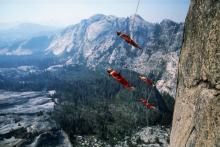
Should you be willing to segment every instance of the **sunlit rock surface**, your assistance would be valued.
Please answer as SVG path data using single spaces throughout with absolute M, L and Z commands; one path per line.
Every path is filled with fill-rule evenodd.
M 161 126 L 153 126 L 151 127 L 147 127 L 143 128 L 137 132 L 135 133 L 130 137 L 125 137 L 124 141 L 121 141 L 117 143 L 114 147 L 168 147 L 169 141 L 170 132 L 170 128 L 166 128 Z M 81 146 L 90 147 L 90 146 L 97 147 L 103 146 L 107 147 L 111 147 L 111 145 L 105 142 L 98 139 L 94 136 L 78 136 L 76 139 L 79 147 Z
M 39 92 L 20 92 L 4 91 L 0 91 L 0 146 L 9 147 L 16 146 L 20 147 L 27 146 L 39 147 L 43 145 L 50 146 L 67 146 L 65 147 L 71 146 L 67 136 L 63 131 L 59 130 L 52 119 L 50 115 L 53 110 L 54 104 L 51 100 L 51 98 L 47 97 L 47 93 Z
M 186 21 L 184 35 L 184 40 L 180 55 L 179 72 L 178 79 L 177 94 L 174 113 L 172 130 L 171 133 L 171 147 L 220 147 L 220 0 L 192 0 Z

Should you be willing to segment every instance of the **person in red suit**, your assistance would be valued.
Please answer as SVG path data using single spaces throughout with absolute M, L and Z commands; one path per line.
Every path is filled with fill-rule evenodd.
M 130 36 L 125 34 L 121 32 L 117 32 L 117 35 L 127 42 L 129 44 L 135 47 L 135 48 L 142 49 L 134 40 L 132 40 Z
M 143 81 L 149 86 L 151 87 L 151 91 L 154 93 L 155 99 L 157 103 L 158 107 L 158 110 L 160 110 L 160 112 L 165 112 L 170 114 L 172 113 L 167 106 L 167 105 L 161 94 L 158 90 L 156 86 L 152 80 L 148 78 L 143 76 L 139 76 L 139 78 Z
M 108 69 L 107 70 L 108 74 L 117 81 L 121 84 L 127 89 L 132 91 L 136 89 L 132 86 L 130 84 L 127 80 L 120 75 L 120 73 L 119 73 L 114 70 L 110 68 Z
M 157 112 L 157 108 L 153 105 L 149 103 L 146 99 L 141 98 L 140 101 L 143 105 L 147 107 L 147 109 L 156 110 Z
M 155 86 L 153 82 L 150 78 L 142 76 L 139 76 L 140 79 L 150 86 Z

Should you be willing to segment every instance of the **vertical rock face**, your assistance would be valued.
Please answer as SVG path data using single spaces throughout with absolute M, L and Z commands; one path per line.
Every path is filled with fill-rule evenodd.
M 220 0 L 191 0 L 191 3 L 185 26 L 184 39 L 180 55 L 179 70 L 177 92 L 173 124 L 171 135 L 171 147 L 219 147 L 220 145 Z

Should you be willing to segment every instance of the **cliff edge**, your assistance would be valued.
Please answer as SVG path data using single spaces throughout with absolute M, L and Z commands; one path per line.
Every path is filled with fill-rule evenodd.
M 186 20 L 183 43 L 180 55 L 178 78 L 176 101 L 171 136 L 170 147 L 220 147 L 220 0 L 191 0 L 189 11 Z

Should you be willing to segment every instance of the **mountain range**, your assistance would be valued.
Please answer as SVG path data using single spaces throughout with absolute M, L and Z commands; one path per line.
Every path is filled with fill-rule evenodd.
M 69 27 L 65 29 L 59 34 L 56 35 L 49 46 L 45 51 L 49 54 L 60 56 L 65 58 L 72 59 L 73 63 L 83 63 L 90 67 L 94 68 L 100 66 L 104 67 L 127 68 L 138 72 L 142 74 L 148 74 L 152 72 L 156 75 L 162 74 L 160 80 L 157 84 L 158 88 L 175 96 L 176 79 L 178 56 L 182 41 L 183 23 L 177 23 L 170 20 L 166 19 L 159 23 L 154 24 L 146 21 L 138 15 L 125 18 L 120 18 L 112 16 L 107 16 L 99 14 L 85 20 L 83 20 L 78 24 Z M 116 35 L 116 31 L 120 31 L 132 35 L 134 40 L 139 43 L 143 50 L 143 51 L 133 48 L 127 44 Z M 135 19 L 134 27 L 132 29 L 132 24 Z
M 61 31 L 57 31 L 55 35 L 41 35 L 32 37 L 22 41 L 16 42 L 12 45 L 6 46 L 0 48 L 0 55 L 33 55 L 55 56 L 64 62 L 69 61 L 74 64 L 83 64 L 91 68 L 106 68 L 110 67 L 119 69 L 121 68 L 125 68 L 147 75 L 152 72 L 156 77 L 160 75 L 160 79 L 157 83 L 157 87 L 161 90 L 169 93 L 174 96 L 175 94 L 176 79 L 178 56 L 182 41 L 183 23 L 177 23 L 171 20 L 165 19 L 159 23 L 151 23 L 144 20 L 141 16 L 137 15 L 124 18 L 122 17 L 108 16 L 100 14 L 97 14 L 74 25 L 67 27 Z M 141 50 L 131 47 L 115 34 L 118 30 L 130 35 L 144 50 Z M 132 26 L 133 22 L 135 26 Z
M 21 41 L 25 41 L 30 39 L 31 38 L 41 36 L 48 36 L 53 35 L 57 32 L 59 32 L 60 28 L 56 27 L 47 26 L 38 24 L 30 23 L 11 24 L 4 24 L 0 23 L 0 48 L 6 48 L 4 47 L 11 48 L 9 47 L 13 44 L 18 44 L 23 42 Z

